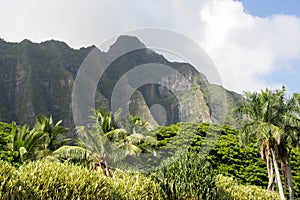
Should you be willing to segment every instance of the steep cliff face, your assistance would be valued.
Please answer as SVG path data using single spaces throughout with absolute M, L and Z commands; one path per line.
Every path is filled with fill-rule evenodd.
M 1 120 L 6 121 L 17 120 L 25 117 L 29 122 L 33 118 L 35 114 L 33 108 L 31 97 L 31 89 L 30 84 L 31 70 L 28 64 L 28 60 L 25 53 L 19 53 L 24 44 L 16 45 L 18 44 L 11 44 L 1 41 L 0 46 L 1 50 L 0 51 L 1 55 L 0 60 L 0 87 L 1 95 L 0 99 L 1 109 L 0 107 L 1 115 Z M 22 112 L 22 116 L 18 115 Z
M 35 120 L 35 116 L 42 114 L 47 115 L 52 114 L 56 119 L 63 118 L 64 122 L 68 126 L 72 124 L 71 101 L 71 95 L 74 77 L 79 67 L 85 56 L 89 53 L 89 49 L 74 50 L 68 47 L 65 43 L 54 41 L 50 41 L 39 44 L 33 43 L 27 40 L 18 44 L 8 43 L 1 41 L 0 46 L 0 89 L 1 93 L 0 102 L 0 117 L 2 121 L 10 121 L 14 120 L 21 124 L 26 123 L 33 124 Z
M 0 40 L 0 120 L 9 122 L 14 120 L 21 124 L 26 123 L 33 124 L 36 116 L 42 114 L 47 115 L 52 114 L 55 119 L 63 119 L 65 125 L 69 127 L 73 127 L 73 121 L 71 107 L 71 98 L 73 85 L 78 69 L 83 61 L 89 53 L 95 46 L 75 50 L 67 46 L 65 43 L 56 41 L 49 41 L 38 44 L 25 40 L 20 43 L 10 43 Z M 146 120 L 150 121 L 152 125 L 156 126 L 160 122 L 154 116 L 155 109 L 151 109 L 152 105 L 160 104 L 165 108 L 166 114 L 166 125 L 184 120 L 189 121 L 191 118 L 209 122 L 220 122 L 218 115 L 218 109 L 226 109 L 228 122 L 232 124 L 237 123 L 237 117 L 232 113 L 232 109 L 238 101 L 242 100 L 241 96 L 233 92 L 226 91 L 227 102 L 226 105 L 219 105 L 217 99 L 212 100 L 209 92 L 215 90 L 222 89 L 222 87 L 209 84 L 204 75 L 196 71 L 190 64 L 184 63 L 171 63 L 162 56 L 149 49 L 135 37 L 127 36 L 121 36 L 111 47 L 108 52 L 101 52 L 100 59 L 107 63 L 111 63 L 99 82 L 96 97 L 96 105 L 109 109 L 112 92 L 117 82 L 125 73 L 139 65 L 153 63 L 166 65 L 176 70 L 184 76 L 184 81 L 181 77 L 174 74 L 170 74 L 162 78 L 158 84 L 148 84 L 138 88 L 137 92 L 132 95 L 130 102 L 130 110 L 132 115 L 139 115 Z M 122 55 L 122 53 L 127 51 L 128 48 L 139 48 L 129 53 Z M 121 56 L 113 60 L 114 55 L 121 55 Z M 128 87 L 132 86 L 129 79 Z M 176 92 L 177 96 L 173 93 Z

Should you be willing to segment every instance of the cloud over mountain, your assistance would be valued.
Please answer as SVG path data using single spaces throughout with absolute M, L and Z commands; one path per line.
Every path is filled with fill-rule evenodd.
M 258 90 L 266 86 L 274 87 L 286 82 L 288 78 L 284 79 L 276 78 L 276 74 L 292 75 L 294 71 L 299 71 L 294 62 L 300 59 L 300 19 L 294 16 L 280 14 L 264 17 L 253 16 L 245 10 L 241 2 L 230 0 L 205 0 L 201 1 L 195 0 L 189 1 L 171 0 L 161 1 L 157 0 L 151 1 L 126 0 L 122 1 L 113 0 L 65 1 L 54 0 L 41 2 L 36 0 L 22 1 L 15 0 L 3 2 L 0 16 L 1 28 L 0 26 L 1 37 L 9 41 L 20 41 L 26 37 L 34 41 L 41 41 L 52 38 L 62 40 L 74 47 L 86 46 L 93 44 L 98 45 L 113 35 L 135 28 L 144 27 L 159 27 L 174 30 L 184 34 L 196 41 L 206 50 L 216 65 L 222 78 L 225 87 L 240 92 L 244 90 Z M 294 81 L 299 81 L 296 77 Z

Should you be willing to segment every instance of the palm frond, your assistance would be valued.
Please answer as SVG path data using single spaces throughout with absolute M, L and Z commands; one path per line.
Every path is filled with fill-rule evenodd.
M 93 157 L 93 153 L 90 151 L 84 148 L 76 146 L 63 146 L 53 152 L 52 155 L 54 157 L 61 160 L 87 160 L 92 161 Z

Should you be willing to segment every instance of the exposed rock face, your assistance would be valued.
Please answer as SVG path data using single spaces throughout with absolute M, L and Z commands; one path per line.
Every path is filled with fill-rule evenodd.
M 192 71 L 188 70 L 186 72 L 181 74 L 184 76 L 180 76 L 177 74 L 173 74 L 168 77 L 163 77 L 159 83 L 158 92 L 161 98 L 165 97 L 171 94 L 171 91 L 174 92 L 183 94 L 192 93 L 188 98 L 181 99 L 181 103 L 178 107 L 178 119 L 184 119 L 188 118 L 189 121 L 192 115 L 196 119 L 200 120 L 204 122 L 211 122 L 209 113 L 209 109 L 204 100 L 203 94 L 202 94 L 201 90 L 195 90 L 192 88 L 197 87 L 193 81 L 193 75 Z M 171 121 L 172 124 L 176 121 Z
M 163 77 L 161 81 L 158 83 L 161 85 L 159 88 L 159 95 L 163 96 L 170 93 L 168 92 L 171 91 L 182 92 L 190 90 L 192 86 L 191 82 L 192 80 L 192 73 L 193 72 L 189 71 L 188 75 L 184 76 L 178 76 L 178 74 L 173 74 L 169 77 Z M 162 86 L 163 84 L 165 86 Z
M 33 124 L 36 116 L 41 114 L 48 115 L 52 114 L 55 120 L 62 119 L 65 125 L 72 128 L 73 126 L 73 119 L 71 107 L 71 98 L 73 85 L 78 69 L 83 61 L 89 53 L 95 46 L 75 50 L 67 46 L 65 43 L 52 40 L 38 44 L 25 40 L 20 43 L 10 43 L 0 40 L 0 120 L 9 122 L 14 120 L 21 124 L 26 123 Z M 219 122 L 217 111 L 222 107 L 228 114 L 227 118 L 230 124 L 235 124 L 237 120 L 236 116 L 232 113 L 232 109 L 238 101 L 242 100 L 241 96 L 233 92 L 226 91 L 227 101 L 225 106 L 219 105 L 217 100 L 210 99 L 209 91 L 221 89 L 220 86 L 210 85 L 203 74 L 198 73 L 191 65 L 184 63 L 173 63 L 168 61 L 161 55 L 149 49 L 135 37 L 129 36 L 121 36 L 117 40 L 110 48 L 107 53 L 103 52 L 100 53 L 100 58 L 103 62 L 111 64 L 100 79 L 96 95 L 96 105 L 109 109 L 112 92 L 117 81 L 127 72 L 137 66 L 149 63 L 163 64 L 172 67 L 184 76 L 179 76 L 172 74 L 166 77 L 162 77 L 158 84 L 148 84 L 139 88 L 137 92 L 131 97 L 130 106 L 131 115 L 138 115 L 147 120 L 153 125 L 157 125 L 155 119 L 151 116 L 150 107 L 155 104 L 159 104 L 165 107 L 167 116 L 165 124 L 169 124 L 184 120 L 188 121 L 191 117 L 208 122 Z M 138 48 L 136 50 L 124 55 L 121 54 L 129 48 Z M 112 61 L 113 55 L 122 55 L 116 59 Z M 127 87 L 131 87 L 130 79 Z

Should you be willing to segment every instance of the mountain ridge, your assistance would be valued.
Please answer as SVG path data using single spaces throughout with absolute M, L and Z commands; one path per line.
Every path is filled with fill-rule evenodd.
M 0 120 L 8 122 L 12 121 L 16 121 L 21 124 L 26 123 L 33 124 L 37 115 L 53 115 L 54 119 L 63 119 L 65 125 L 69 127 L 74 127 L 71 106 L 73 84 L 80 66 L 89 53 L 96 47 L 94 45 L 77 49 L 70 48 L 65 42 L 54 40 L 50 40 L 39 43 L 35 43 L 28 40 L 24 40 L 19 43 L 13 43 L 7 42 L 2 39 L 0 42 L 0 89 L 1 93 L 0 102 Z M 101 59 L 108 63 L 111 63 L 104 75 L 101 77 L 96 94 L 96 104 L 109 110 L 111 93 L 117 80 L 128 71 L 136 66 L 148 63 L 157 63 L 170 66 L 194 81 L 192 85 L 200 99 L 201 107 L 206 114 L 202 114 L 206 121 L 218 122 L 217 116 L 211 116 L 212 113 L 216 111 L 215 105 L 208 103 L 209 99 L 209 92 L 205 91 L 205 87 L 218 88 L 222 86 L 214 86 L 208 82 L 204 74 L 199 73 L 193 66 L 187 63 L 171 62 L 167 60 L 164 56 L 148 48 L 135 36 L 120 36 L 110 47 L 108 51 L 104 52 L 99 49 L 101 53 Z M 177 104 L 173 102 L 168 102 L 162 98 L 166 94 L 159 94 L 159 85 L 147 85 L 138 89 L 141 95 L 135 95 L 149 107 L 144 110 L 141 108 L 132 108 L 133 114 L 148 113 L 145 119 L 150 120 L 151 115 L 150 108 L 152 104 L 158 103 L 163 104 L 168 107 L 168 124 L 176 123 L 179 119 L 180 112 Z M 227 107 L 228 117 L 232 118 L 230 124 L 236 124 L 237 119 L 232 110 L 237 101 L 242 100 L 242 96 L 234 92 L 225 90 L 229 99 Z M 111 55 L 122 55 L 114 60 L 110 60 Z M 124 55 L 122 54 L 129 49 L 137 49 Z M 192 112 L 192 102 L 189 102 L 191 109 L 183 112 Z M 170 87 L 177 80 L 169 80 Z M 137 109 L 140 113 L 133 113 Z

